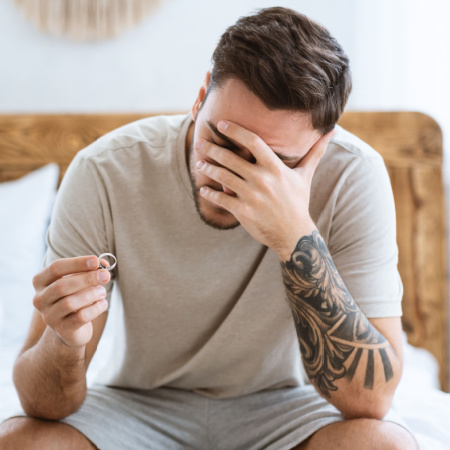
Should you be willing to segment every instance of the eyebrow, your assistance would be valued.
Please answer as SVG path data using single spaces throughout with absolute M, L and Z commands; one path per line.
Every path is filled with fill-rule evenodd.
M 233 151 L 238 151 L 242 148 L 238 145 L 232 140 L 225 135 L 220 132 L 214 124 L 210 121 L 206 121 L 206 122 L 209 127 L 217 137 L 219 137 L 221 140 L 225 142 L 228 148 Z M 286 156 L 274 151 L 275 155 L 279 158 L 284 161 L 297 161 L 301 159 L 301 158 L 294 156 L 295 157 Z

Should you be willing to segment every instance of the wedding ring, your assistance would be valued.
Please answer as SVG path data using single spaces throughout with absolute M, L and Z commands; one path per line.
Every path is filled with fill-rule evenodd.
M 103 265 L 100 261 L 99 263 L 99 269 L 105 269 L 109 271 L 113 270 L 114 268 L 117 264 L 117 259 L 113 254 L 109 253 L 104 253 L 99 256 L 98 255 L 99 260 L 104 257 L 107 256 L 113 259 L 114 261 L 112 265 L 108 266 Z

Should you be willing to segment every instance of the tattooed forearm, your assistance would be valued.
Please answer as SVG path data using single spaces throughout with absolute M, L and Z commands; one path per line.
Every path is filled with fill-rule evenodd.
M 390 347 L 389 343 L 370 323 L 360 310 L 349 293 L 333 262 L 325 243 L 318 232 L 314 231 L 312 235 L 301 238 L 291 256 L 290 260 L 282 264 L 283 279 L 285 284 L 295 323 L 305 369 L 309 377 L 323 395 L 330 397 L 330 391 L 338 390 L 335 381 L 344 377 L 352 379 L 362 360 L 366 361 L 364 387 L 373 390 L 375 371 L 375 353 L 378 352 L 383 365 L 385 381 L 389 381 L 393 376 L 392 366 L 387 351 Z

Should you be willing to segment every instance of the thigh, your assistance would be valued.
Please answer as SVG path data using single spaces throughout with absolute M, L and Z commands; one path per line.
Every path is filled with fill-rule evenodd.
M 234 449 L 259 450 L 289 450 L 294 448 L 322 429 L 343 423 L 345 419 L 337 409 L 318 394 L 312 384 L 299 387 L 269 390 L 231 399 L 213 400 L 209 409 L 210 436 L 215 449 L 219 450 Z M 397 423 L 406 428 L 401 418 L 391 410 L 386 417 L 387 421 Z
M 101 450 L 121 450 L 125 448 L 140 449 L 154 449 L 177 450 L 189 448 L 205 448 L 204 441 L 206 434 L 205 425 L 206 399 L 192 392 L 175 389 L 163 388 L 152 390 L 140 390 L 122 389 L 95 385 L 90 388 L 85 401 L 79 410 L 61 421 L 79 430 L 86 436 Z
M 7 420 L 0 425 L 0 448 L 4 450 L 14 449 L 29 450 L 35 449 L 58 450 L 70 450 L 72 449 L 85 450 L 97 449 L 98 448 L 81 433 L 69 425 L 57 422 L 41 420 L 28 417 L 14 417 Z
M 240 397 L 225 399 L 214 399 L 209 409 L 209 418 L 211 442 L 217 450 L 237 449 L 256 450 L 288 450 L 306 439 L 319 429 L 327 425 L 344 420 L 339 411 L 318 394 L 312 385 L 306 385 L 301 387 L 267 390 Z

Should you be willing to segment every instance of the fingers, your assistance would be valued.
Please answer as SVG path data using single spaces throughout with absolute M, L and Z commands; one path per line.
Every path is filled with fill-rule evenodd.
M 304 173 L 311 178 L 313 175 L 321 159 L 325 153 L 327 147 L 331 138 L 335 135 L 336 131 L 332 129 L 331 131 L 320 137 L 314 145 L 302 159 L 297 168 L 301 168 Z
M 245 182 L 238 176 L 225 168 L 214 165 L 202 160 L 197 162 L 196 169 L 204 175 L 220 184 L 225 188 L 227 188 L 235 193 L 239 192 L 245 187 Z
M 238 202 L 237 198 L 220 191 L 217 191 L 207 186 L 203 186 L 200 190 L 200 193 L 202 196 L 204 198 L 215 205 L 220 207 L 226 210 L 231 212 L 238 206 Z
M 86 325 L 105 311 L 108 306 L 106 299 L 106 289 L 100 284 L 107 284 L 110 280 L 111 276 L 108 270 L 99 270 L 99 259 L 95 256 L 78 257 L 56 260 L 33 278 L 33 282 L 36 292 L 32 303 L 41 314 L 44 321 L 50 328 L 54 330 L 67 345 L 74 346 L 85 345 L 92 338 L 92 325 Z M 106 267 L 110 264 L 102 258 L 102 262 Z
M 50 326 L 52 321 L 58 321 L 99 301 L 105 299 L 107 294 L 106 289 L 102 286 L 96 286 L 63 298 L 58 301 L 43 313 L 44 319 Z M 50 309 L 53 310 L 51 314 L 52 318 L 46 316 Z
M 42 313 L 45 322 L 49 324 L 62 317 L 77 311 L 82 308 L 106 296 L 106 289 L 99 285 L 108 283 L 110 279 L 110 273 L 106 270 L 92 270 L 93 264 L 87 264 L 94 261 L 98 269 L 98 257 L 77 257 L 57 260 L 38 274 L 33 280 L 35 285 L 36 292 L 33 302 L 34 306 Z M 42 283 L 55 279 L 59 274 L 60 278 L 58 278 L 47 286 L 41 287 Z M 75 296 L 74 294 L 84 292 L 84 295 Z M 73 270 L 78 271 L 78 273 L 69 273 Z M 100 288 L 95 291 L 91 289 L 96 287 Z M 107 261 L 103 260 L 101 261 L 107 263 Z M 93 294 L 97 291 L 97 295 Z
M 208 158 L 231 171 L 246 180 L 248 172 L 254 170 L 254 165 L 245 159 L 243 157 L 228 149 L 204 140 L 200 140 L 195 145 L 195 149 L 201 158 Z
M 106 289 L 101 285 L 109 282 L 111 276 L 108 270 L 98 270 L 99 262 L 97 256 L 84 256 L 57 260 L 44 269 L 33 278 L 36 293 L 33 300 L 33 304 L 40 313 L 44 321 L 62 340 L 68 346 L 79 346 L 86 345 L 92 337 L 92 326 L 90 322 L 107 310 L 108 306 L 106 299 Z M 105 266 L 109 265 L 108 261 L 101 259 Z
M 99 266 L 99 262 L 97 256 L 85 256 L 70 258 L 65 258 L 54 261 L 40 272 L 33 278 L 33 285 L 36 290 L 40 290 L 44 288 L 59 279 L 65 276 L 77 273 L 97 270 Z
M 226 121 L 220 121 L 217 126 L 220 132 L 221 132 L 233 141 L 238 143 L 250 151 L 258 163 L 264 164 L 279 164 L 280 162 L 268 145 L 256 134 L 232 122 Z
M 110 262 L 109 262 L 106 260 L 102 258 L 101 260 L 100 258 L 100 262 L 101 262 L 103 266 L 109 267 L 110 266 Z
M 80 347 L 86 345 L 91 340 L 93 333 L 93 327 L 92 322 L 107 310 L 107 302 L 104 298 L 59 320 L 55 320 L 49 326 L 68 347 Z
M 53 305 L 42 312 L 42 317 L 47 324 L 54 329 L 60 331 L 66 327 L 61 324 L 69 319 L 68 323 L 82 325 L 87 321 L 92 320 L 108 308 L 108 304 L 106 298 L 106 290 L 103 286 L 98 286 L 66 297 L 57 302 Z M 72 318 L 76 315 L 76 319 Z M 95 305 L 95 308 L 90 308 Z
M 83 290 L 103 284 L 106 284 L 110 279 L 110 273 L 106 270 L 98 270 L 94 271 L 84 272 L 62 277 L 40 291 L 38 291 L 35 297 L 35 307 L 40 310 L 56 302 L 62 298 Z
M 75 330 L 84 325 L 91 322 L 103 313 L 107 309 L 108 305 L 106 299 L 102 299 L 85 308 L 81 309 L 65 318 L 66 325 L 65 328 L 69 330 L 71 327 Z

